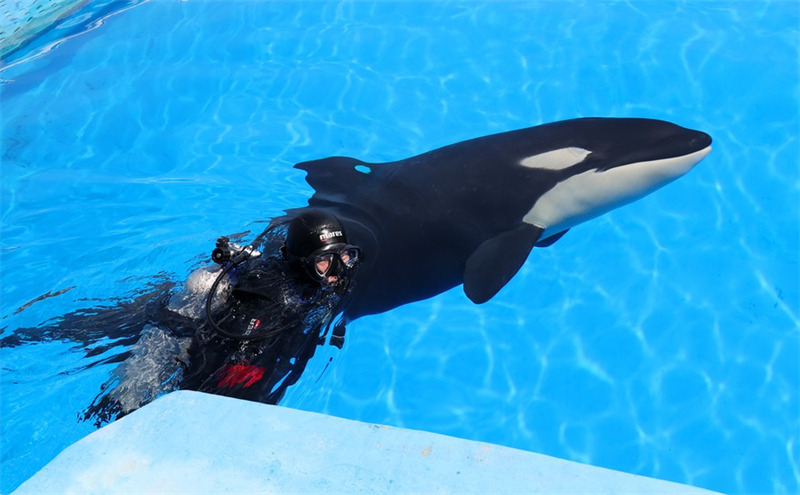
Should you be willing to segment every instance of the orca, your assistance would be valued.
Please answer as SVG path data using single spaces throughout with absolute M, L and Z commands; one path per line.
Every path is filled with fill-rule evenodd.
M 92 365 L 120 363 L 95 399 L 79 417 L 100 425 L 127 414 L 162 394 L 180 388 L 201 391 L 278 404 L 287 388 L 297 382 L 318 345 L 328 343 L 341 348 L 347 322 L 439 294 L 462 283 L 467 297 L 478 305 L 490 300 L 513 278 L 535 247 L 551 246 L 574 226 L 648 194 L 688 172 L 711 151 L 711 139 L 707 134 L 658 120 L 640 119 L 587 118 L 557 122 L 468 140 L 395 162 L 369 163 L 352 158 L 334 157 L 296 164 L 314 190 L 307 206 L 287 210 L 245 249 L 237 244 L 236 259 L 269 263 L 281 259 L 289 220 L 308 209 L 323 209 L 337 216 L 345 229 L 348 243 L 358 246 L 363 253 L 340 297 L 335 295 L 272 339 L 236 339 L 220 332 L 208 317 L 218 283 L 233 269 L 243 269 L 247 261 L 231 262 L 223 268 L 201 267 L 190 277 L 180 292 L 173 281 L 155 279 L 128 301 L 71 312 L 40 327 L 18 329 L 0 340 L 4 348 L 31 342 L 66 339 L 81 342 Z M 48 293 L 21 307 L 20 312 L 39 300 L 65 293 L 67 289 Z M 259 281 L 263 271 L 255 271 L 252 280 Z M 344 234 L 336 229 L 328 234 L 337 238 Z M 275 301 L 265 297 L 264 305 Z
M 541 125 L 464 141 L 395 162 L 370 163 L 347 157 L 333 157 L 296 164 L 295 168 L 305 171 L 308 184 L 315 190 L 306 207 L 287 210 L 276 222 L 286 221 L 307 208 L 324 209 L 336 214 L 345 226 L 352 243 L 360 246 L 364 253 L 355 288 L 344 311 L 345 321 L 383 312 L 414 301 L 423 300 L 462 284 L 468 299 L 480 305 L 495 296 L 521 268 L 533 248 L 552 245 L 572 227 L 645 196 L 687 173 L 710 152 L 712 139 L 708 134 L 659 120 L 636 118 L 580 118 Z

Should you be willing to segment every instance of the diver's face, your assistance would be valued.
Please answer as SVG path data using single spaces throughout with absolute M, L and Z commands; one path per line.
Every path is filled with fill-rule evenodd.
M 338 283 L 341 275 L 346 275 L 348 271 L 356 265 L 360 254 L 360 250 L 353 246 L 348 246 L 338 252 L 334 253 L 324 253 L 313 258 L 315 274 L 321 282 L 331 285 Z
M 330 285 L 332 285 L 338 282 L 338 276 L 334 275 L 330 275 L 327 273 L 331 270 L 332 258 L 328 257 L 326 257 L 317 260 L 315 264 L 315 269 L 318 274 L 322 274 L 323 280 Z

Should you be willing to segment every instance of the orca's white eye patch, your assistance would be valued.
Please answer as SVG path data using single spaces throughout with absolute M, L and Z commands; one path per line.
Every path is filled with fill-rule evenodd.
M 556 170 L 562 170 L 569 167 L 584 161 L 592 151 L 577 147 L 569 147 L 550 151 L 524 158 L 520 161 L 520 165 L 529 168 Z

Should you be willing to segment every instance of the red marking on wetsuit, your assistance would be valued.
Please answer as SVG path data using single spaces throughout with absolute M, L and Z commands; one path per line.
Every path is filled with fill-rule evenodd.
M 249 387 L 258 382 L 263 376 L 265 372 L 264 368 L 255 365 L 243 364 L 237 364 L 233 365 L 229 365 L 220 370 L 223 375 L 218 383 L 218 387 L 227 387 L 232 388 L 239 385 L 243 385 L 245 387 Z

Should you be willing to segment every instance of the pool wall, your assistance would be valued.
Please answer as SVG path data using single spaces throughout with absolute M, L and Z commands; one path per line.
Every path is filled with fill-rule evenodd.
M 560 493 L 649 494 L 660 493 L 695 495 L 715 493 L 710 491 L 596 467 L 514 449 L 430 433 L 348 420 L 325 415 L 194 392 L 183 391 L 170 394 L 75 443 L 24 484 L 13 494 L 66 493 L 97 494 L 128 493 Z
M 43 31 L 51 27 L 54 23 L 68 15 L 84 4 L 86 0 L 63 0 L 59 1 L 45 0 L 11 0 L 0 3 L 0 59 L 4 58 Z

